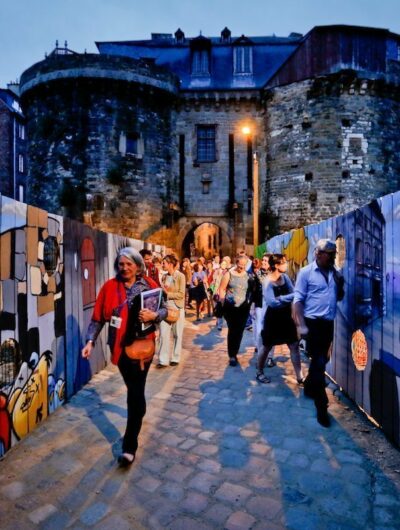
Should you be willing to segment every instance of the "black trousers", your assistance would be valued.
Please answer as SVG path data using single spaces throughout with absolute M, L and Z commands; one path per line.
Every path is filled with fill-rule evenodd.
M 224 304 L 224 315 L 228 328 L 227 340 L 228 354 L 230 358 L 236 358 L 240 348 L 240 346 L 250 309 L 249 303 L 248 305 L 245 301 L 241 306 L 237 307 L 228 304 Z
M 308 374 L 304 386 L 307 391 L 313 396 L 315 404 L 317 408 L 326 408 L 328 404 L 328 399 L 325 388 L 325 369 L 326 365 L 329 360 L 328 355 L 333 338 L 334 326 L 334 321 L 321 319 L 320 318 L 314 319 L 305 318 L 306 324 L 309 330 L 307 338 L 307 350 L 311 360 Z
M 131 454 L 135 454 L 138 446 L 138 438 L 141 428 L 143 418 L 146 412 L 145 387 L 147 376 L 151 362 L 145 364 L 144 370 L 141 370 L 139 362 L 130 359 L 122 352 L 118 365 L 119 369 L 127 388 L 127 424 L 125 433 L 123 438 L 122 451 Z

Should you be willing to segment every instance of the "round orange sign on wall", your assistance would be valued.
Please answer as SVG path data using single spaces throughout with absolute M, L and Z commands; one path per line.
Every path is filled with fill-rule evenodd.
M 352 338 L 351 345 L 352 357 L 357 370 L 363 371 L 367 365 L 368 359 L 368 347 L 367 342 L 365 336 L 361 330 L 357 330 L 357 331 L 353 333 Z

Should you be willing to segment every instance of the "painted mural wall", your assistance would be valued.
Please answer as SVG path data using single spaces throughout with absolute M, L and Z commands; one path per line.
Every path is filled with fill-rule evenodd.
M 89 362 L 81 359 L 80 354 L 87 326 L 90 320 L 96 296 L 102 284 L 114 274 L 114 260 L 118 249 L 129 244 L 138 249 L 145 247 L 159 253 L 164 252 L 162 247 L 94 230 L 88 226 L 15 201 L 0 195 L 0 457 L 16 443 L 30 432 L 86 383 L 110 361 L 104 329 Z
M 350 213 L 277 236 L 259 247 L 258 254 L 263 251 L 285 253 L 290 264 L 289 273 L 294 280 L 299 269 L 312 261 L 315 245 L 318 239 L 325 238 L 336 240 L 338 251 L 336 260 L 345 277 L 345 297 L 338 305 L 338 313 L 335 325 L 335 334 L 331 360 L 327 367 L 327 371 L 352 399 L 374 419 L 394 442 L 400 445 L 399 417 L 400 373 L 400 191 L 374 201 Z

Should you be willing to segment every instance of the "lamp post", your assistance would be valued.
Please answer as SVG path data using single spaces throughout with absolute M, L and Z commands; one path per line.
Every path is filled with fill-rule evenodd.
M 256 149 L 253 152 L 253 231 L 254 251 L 254 255 L 256 254 L 256 250 L 259 244 L 259 166 L 258 155 Z
M 256 254 L 256 250 L 259 244 L 259 164 L 257 151 L 255 149 L 255 136 L 253 136 L 252 155 L 252 171 L 253 201 L 253 235 L 254 255 Z M 249 138 L 251 134 L 251 129 L 247 125 L 241 129 L 244 135 Z

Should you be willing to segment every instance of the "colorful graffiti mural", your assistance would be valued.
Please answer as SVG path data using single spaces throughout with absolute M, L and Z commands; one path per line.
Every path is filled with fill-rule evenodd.
M 342 270 L 347 284 L 345 297 L 338 305 L 338 314 L 335 325 L 335 336 L 331 361 L 327 368 L 329 373 L 356 403 L 372 417 L 395 443 L 400 444 L 399 418 L 400 372 L 400 192 L 384 197 L 350 213 L 274 237 L 262 245 L 264 251 L 286 253 L 290 265 L 289 271 L 294 281 L 299 268 L 314 260 L 313 252 L 318 239 L 327 237 L 337 241 L 337 264 Z
M 109 359 L 104 331 L 97 343 L 95 351 L 89 363 L 81 359 L 80 352 L 97 293 L 101 284 L 113 274 L 113 264 L 117 250 L 123 246 L 132 245 L 139 249 L 145 246 L 161 254 L 164 248 L 139 241 L 97 231 L 88 226 L 0 196 L 0 456 L 43 421 L 72 395 L 90 380 L 92 374 L 104 368 Z

